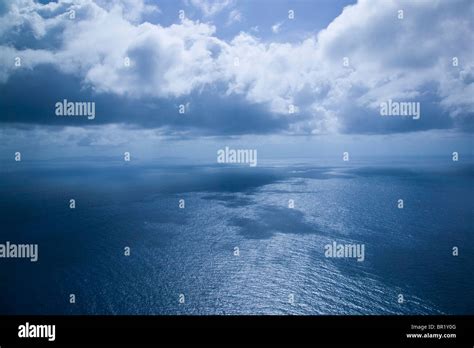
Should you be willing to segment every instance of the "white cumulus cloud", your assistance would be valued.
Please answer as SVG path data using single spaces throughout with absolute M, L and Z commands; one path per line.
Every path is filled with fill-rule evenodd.
M 364 122 L 364 131 L 385 132 L 370 125 L 378 120 L 374 116 L 380 103 L 388 99 L 419 100 L 429 104 L 433 113 L 443 114 L 454 122 L 464 123 L 474 112 L 474 54 L 472 48 L 474 2 L 467 0 L 439 1 L 388 1 L 374 3 L 370 0 L 362 0 L 347 8 L 316 36 L 303 38 L 298 42 L 279 43 L 260 40 L 250 33 L 242 32 L 229 41 L 217 38 L 214 25 L 185 19 L 181 23 L 168 26 L 139 21 L 144 12 L 160 10 L 144 2 L 116 1 L 107 4 L 86 0 L 43 5 L 25 0 L 9 3 L 9 10 L 0 17 L 0 82 L 4 84 L 15 71 L 15 57 L 21 57 L 23 66 L 30 69 L 42 64 L 53 64 L 63 72 L 81 77 L 85 85 L 97 91 L 118 94 L 132 98 L 149 97 L 180 97 L 208 88 L 217 88 L 216 93 L 229 96 L 242 96 L 249 104 L 261 104 L 268 109 L 269 117 L 288 117 L 288 106 L 295 105 L 298 109 L 289 131 L 308 134 L 357 130 Z M 232 1 L 190 1 L 210 17 L 231 5 Z M 10 38 L 20 35 L 30 43 L 32 48 L 15 46 Z M 72 8 L 77 12 L 73 21 L 67 14 Z M 240 20 L 240 12 L 233 12 L 233 22 Z M 404 9 L 404 19 L 397 18 L 398 9 Z M 459 61 L 459 66 L 453 66 L 453 56 Z

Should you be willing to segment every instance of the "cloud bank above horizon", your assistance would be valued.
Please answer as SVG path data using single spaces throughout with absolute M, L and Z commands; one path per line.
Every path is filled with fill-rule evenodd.
M 203 135 L 282 134 L 296 135 L 343 134 L 385 134 L 444 129 L 465 132 L 473 132 L 474 98 L 474 2 L 467 0 L 443 1 L 361 1 L 341 8 L 341 13 L 322 30 L 310 32 L 298 27 L 299 18 L 311 19 L 311 11 L 318 11 L 318 1 L 307 5 L 307 11 L 294 10 L 294 19 L 287 13 L 253 13 L 252 16 L 274 16 L 274 25 L 263 29 L 248 24 L 248 3 L 229 0 L 214 1 L 188 0 L 182 2 L 110 1 L 75 0 L 41 3 L 30 0 L 17 0 L 0 4 L 0 93 L 1 121 L 5 124 L 77 126 L 123 124 L 136 128 L 159 129 L 160 134 Z M 54 115 L 54 104 L 62 99 L 97 102 L 97 116 L 94 122 L 59 119 Z M 419 120 L 380 117 L 379 105 L 389 99 L 420 102 L 422 115 Z M 233 25 L 238 32 L 230 38 L 221 35 L 219 30 Z M 185 105 L 186 115 L 178 115 L 179 105 Z M 162 24 L 169 17 L 176 18 L 174 23 Z M 288 11 L 295 7 L 288 1 Z M 14 65 L 20 57 L 21 67 Z

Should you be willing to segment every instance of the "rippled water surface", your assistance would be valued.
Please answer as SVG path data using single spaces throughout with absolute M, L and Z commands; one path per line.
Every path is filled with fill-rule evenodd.
M 0 259 L 0 312 L 28 314 L 42 313 L 109 314 L 379 314 L 402 313 L 425 314 L 447 313 L 466 314 L 474 312 L 474 287 L 473 186 L 474 166 L 449 163 L 363 163 L 347 165 L 295 162 L 290 165 L 275 162 L 255 167 L 129 165 L 117 164 L 27 163 L 22 167 L 4 167 L 0 182 L 0 241 L 39 243 L 39 261 Z M 324 245 L 334 242 L 365 244 L 365 260 L 325 258 Z M 68 206 L 70 197 L 76 199 L 77 209 L 71 210 Z M 71 306 L 68 302 L 70 293 L 75 293 L 77 303 Z M 460 256 L 452 256 L 452 246 L 459 246 Z M 404 198 L 404 209 L 397 209 L 398 198 Z M 131 247 L 131 256 L 124 256 L 124 246 Z M 185 294 L 185 304 L 178 303 L 179 294 Z M 185 209 L 179 209 L 179 199 L 185 199 Z M 294 200 L 294 209 L 287 208 L 289 199 Z M 398 294 L 403 294 L 405 303 L 398 303 Z M 235 247 L 239 248 L 240 256 L 234 256 Z

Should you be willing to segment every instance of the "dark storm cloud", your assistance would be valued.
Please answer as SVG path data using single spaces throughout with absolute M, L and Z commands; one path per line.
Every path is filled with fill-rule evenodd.
M 217 91 L 204 91 L 180 98 L 125 98 L 117 95 L 105 93 L 95 93 L 91 88 L 84 85 L 79 77 L 61 72 L 49 65 L 41 65 L 32 70 L 19 70 L 4 84 L 0 84 L 0 108 L 2 112 L 1 123 L 21 123 L 27 125 L 83 126 L 119 123 L 144 128 L 170 127 L 170 132 L 191 131 L 201 134 L 237 134 L 252 133 L 261 134 L 285 130 L 288 126 L 287 119 L 269 116 L 263 105 L 250 105 L 241 98 L 227 98 Z M 55 104 L 64 100 L 96 103 L 96 117 L 92 120 L 82 117 L 55 116 Z M 179 114 L 179 105 L 185 105 L 185 114 Z
M 278 40 L 278 34 L 264 42 L 255 32 L 244 27 L 238 35 L 229 40 L 216 36 L 217 28 L 227 25 L 204 16 L 201 21 L 184 18 L 164 27 L 158 20 L 149 22 L 143 19 L 153 13 L 161 13 L 159 6 L 143 1 L 116 1 L 112 2 L 80 0 L 44 4 L 31 0 L 7 2 L 0 6 L 0 123 L 72 126 L 124 124 L 141 128 L 158 128 L 169 134 L 198 134 L 215 135 L 280 133 L 297 134 L 349 133 L 380 134 L 421 131 L 435 129 L 473 130 L 474 100 L 474 52 L 471 48 L 474 23 L 469 15 L 474 10 L 474 4 L 468 0 L 429 2 L 386 1 L 374 8 L 370 0 L 346 7 L 326 28 L 315 35 L 301 34 L 299 39 L 284 43 Z M 401 117 L 381 117 L 377 105 L 388 100 L 421 103 L 421 117 L 417 120 Z M 85 117 L 57 117 L 53 106 L 64 99 L 74 102 L 96 102 L 96 118 L 90 121 Z M 177 113 L 180 103 L 187 107 L 184 116 Z M 299 109 L 294 115 L 289 115 L 290 105 Z M 401 8 L 404 12 L 403 19 L 397 16 Z M 342 59 L 347 57 L 348 65 L 343 67 Z M 13 63 L 21 57 L 21 67 Z M 233 25 L 245 25 L 243 20 Z M 74 10 L 74 19 L 68 15 Z

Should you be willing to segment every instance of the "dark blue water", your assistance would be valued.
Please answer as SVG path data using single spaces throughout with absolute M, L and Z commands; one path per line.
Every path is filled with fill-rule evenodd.
M 392 314 L 474 314 L 473 165 L 440 160 L 427 163 L 385 161 L 331 165 L 319 162 L 268 163 L 259 167 L 187 166 L 155 164 L 122 164 L 104 161 L 64 161 L 4 163 L 0 175 L 0 242 L 39 243 L 39 261 L 34 263 L 24 259 L 0 259 L 0 314 L 7 314 Z M 324 245 L 332 242 L 365 244 L 365 262 L 348 258 L 333 259 L 324 257 Z M 69 209 L 69 198 L 76 199 L 76 210 Z M 398 198 L 404 198 L 404 209 L 397 209 Z M 452 246 L 459 246 L 459 256 L 452 256 Z M 76 304 L 69 304 L 70 293 L 76 294 Z M 131 256 L 124 256 L 124 246 L 131 247 Z M 288 208 L 288 199 L 294 199 L 295 209 Z M 185 209 L 179 209 L 179 199 L 185 199 Z M 179 294 L 185 294 L 185 303 L 179 303 Z M 397 302 L 399 293 L 404 295 L 404 303 Z M 239 247 L 240 256 L 234 256 L 234 247 Z M 294 303 L 289 303 L 289 294 L 294 295 Z

